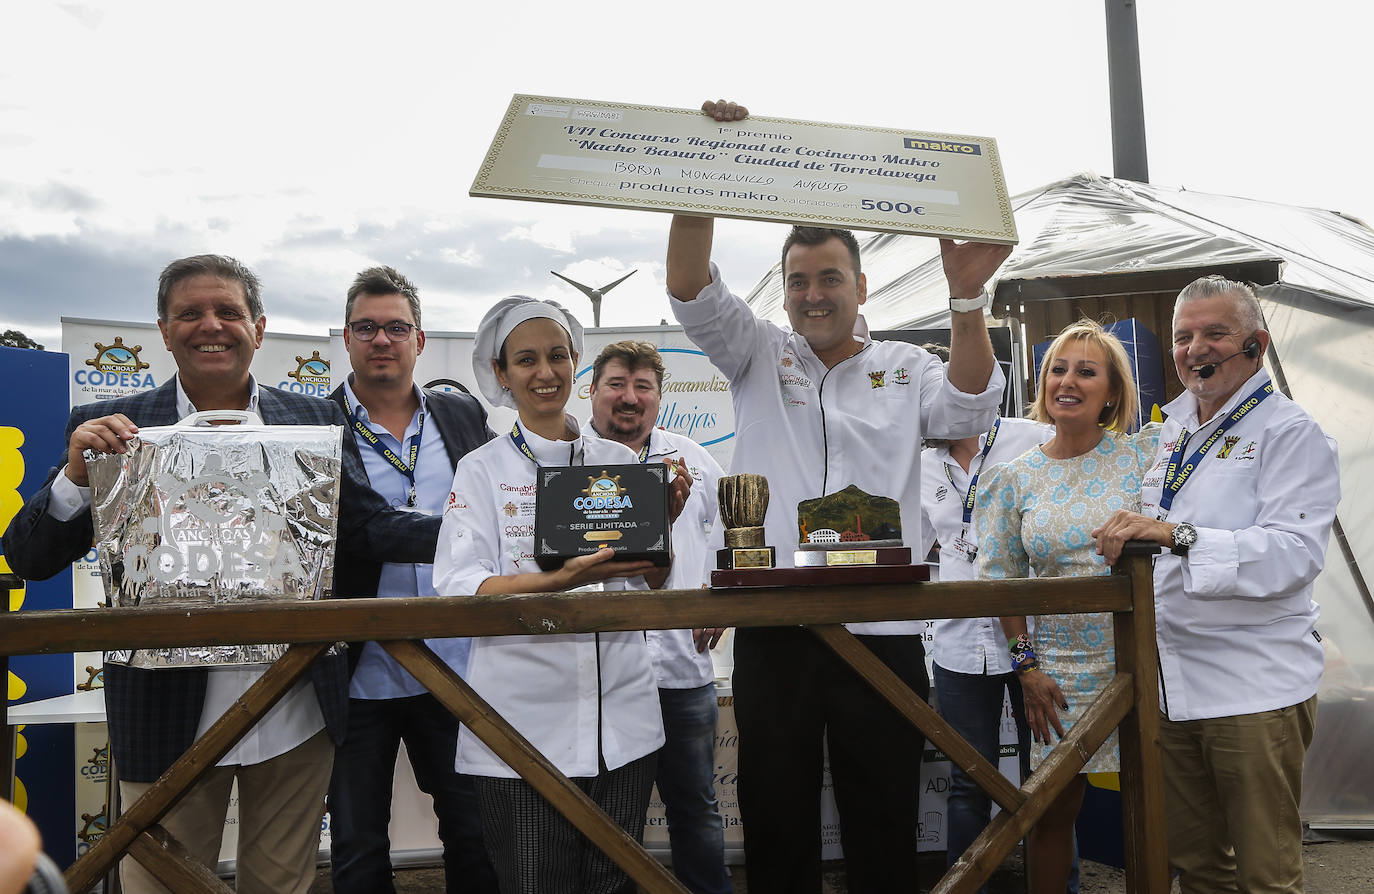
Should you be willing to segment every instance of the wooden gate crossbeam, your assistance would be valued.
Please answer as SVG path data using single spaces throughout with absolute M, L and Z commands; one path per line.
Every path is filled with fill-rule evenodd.
M 118 612 L 61 610 L 0 615 L 0 655 L 269 642 L 295 644 L 67 873 L 72 891 L 87 891 L 125 851 L 173 882 L 176 892 L 222 892 L 226 888 L 156 823 L 308 669 L 310 663 L 335 641 L 377 640 L 449 709 L 650 894 L 680 894 L 686 889 L 510 726 L 419 640 L 430 637 L 576 633 L 711 626 L 807 626 L 979 784 L 1004 809 L 935 890 L 941 894 L 972 894 L 1116 727 L 1120 726 L 1129 894 L 1162 894 L 1169 889 L 1163 850 L 1152 579 L 1149 557 L 1136 556 L 1120 564 L 1115 575 L 1090 578 L 782 589 L 647 591 L 407 599 L 366 599 L 206 608 L 191 614 L 177 607 Z M 1017 790 L 840 624 L 844 622 L 1105 611 L 1115 613 L 1118 674 L 1027 783 Z
M 161 820 L 172 808 L 285 694 L 308 670 L 311 663 L 330 646 L 328 642 L 292 646 L 164 773 L 144 795 L 127 808 L 101 839 L 69 868 L 65 874 L 68 887 L 75 892 L 87 891 L 109 872 L 122 855 L 132 847 L 142 834 Z M 149 856 L 158 867 L 175 858 L 162 852 L 162 847 L 155 842 L 135 849 L 135 857 Z
M 1008 581 L 813 587 L 802 589 L 652 590 L 573 593 L 404 598 L 333 599 L 315 602 L 207 606 L 188 614 L 184 608 L 158 606 L 126 610 L 66 609 L 0 614 L 0 655 L 67 653 L 122 648 L 150 648 L 267 643 L 339 642 L 450 637 L 603 632 L 625 630 L 807 625 L 916 618 L 975 617 L 1064 612 L 1066 604 L 1064 578 Z M 1075 579 L 1071 591 L 1073 612 L 1118 612 L 1131 610 L 1131 585 L 1119 575 Z

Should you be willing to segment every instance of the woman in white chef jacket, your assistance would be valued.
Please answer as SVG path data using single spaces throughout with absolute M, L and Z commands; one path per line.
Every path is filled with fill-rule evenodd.
M 642 588 L 661 585 L 668 571 L 645 562 L 618 561 L 610 548 L 571 560 L 557 571 L 541 571 L 532 559 L 536 467 L 637 462 L 635 454 L 623 445 L 580 432 L 576 421 L 565 412 L 582 343 L 582 327 L 557 303 L 513 296 L 498 303 L 484 316 L 474 344 L 473 370 L 489 403 L 514 407 L 520 416 L 513 428 L 459 461 L 440 533 L 434 569 L 435 587 L 441 593 L 517 593 Z M 640 840 L 655 769 L 655 754 L 664 742 L 656 686 L 643 632 L 474 637 L 466 680 L 494 708 L 633 837 Z M 459 737 L 455 768 L 475 778 L 486 844 L 504 893 L 633 892 L 633 882 L 464 726 Z M 674 507 L 680 509 L 689 476 L 676 477 Z

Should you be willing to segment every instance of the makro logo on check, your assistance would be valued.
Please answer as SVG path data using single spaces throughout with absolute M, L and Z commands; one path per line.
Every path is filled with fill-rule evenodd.
M 904 138 L 903 144 L 906 149 L 944 152 L 969 155 L 981 155 L 981 146 L 976 143 L 957 142 L 945 140 L 917 138 Z

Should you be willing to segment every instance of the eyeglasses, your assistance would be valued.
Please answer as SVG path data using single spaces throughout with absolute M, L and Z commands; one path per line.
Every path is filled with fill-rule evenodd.
M 365 342 L 373 340 L 380 331 L 384 331 L 390 341 L 399 341 L 408 339 L 412 331 L 418 328 L 413 324 L 400 321 L 393 321 L 381 326 L 370 320 L 350 322 L 348 327 L 354 336 L 360 340 Z

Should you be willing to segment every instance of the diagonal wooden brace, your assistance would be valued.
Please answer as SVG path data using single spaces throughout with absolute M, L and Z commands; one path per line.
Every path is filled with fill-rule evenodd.
M 537 791 L 649 894 L 689 894 L 688 889 L 596 805 L 423 643 L 409 640 L 391 640 L 378 643 L 423 685 L 475 735 Z
M 131 847 L 140 835 L 162 819 L 175 805 L 285 694 L 308 670 L 312 662 L 330 646 L 329 642 L 294 645 L 259 678 L 153 785 L 143 796 L 127 808 L 101 839 L 66 871 L 67 886 L 73 892 L 88 892 Z
M 1025 796 L 988 761 L 951 728 L 945 720 L 853 635 L 841 625 L 813 625 L 808 628 L 868 682 L 885 699 L 925 735 L 929 742 L 941 750 L 1004 810 L 1014 810 L 1025 802 Z
M 233 890 L 195 856 L 188 851 L 160 825 L 153 825 L 136 838 L 128 852 L 174 894 L 233 894 Z
M 1135 698 L 1133 675 L 1118 672 L 1089 707 L 1021 788 L 1026 803 L 1014 811 L 1003 811 L 995 817 L 938 884 L 932 889 L 931 894 L 974 894 L 1050 806 L 1058 795 L 1083 768 L 1131 709 Z

